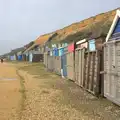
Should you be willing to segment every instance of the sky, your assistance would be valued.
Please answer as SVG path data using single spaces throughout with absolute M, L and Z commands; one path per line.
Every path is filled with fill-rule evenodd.
M 39 36 L 43 34 L 55 31 L 57 29 L 62 28 L 66 26 L 75 22 L 77 22 L 95 15 L 101 13 L 120 7 L 120 0 L 0 0 L 0 54 L 2 54 L 8 52 L 12 49 L 24 46 L 26 44 L 34 40 Z

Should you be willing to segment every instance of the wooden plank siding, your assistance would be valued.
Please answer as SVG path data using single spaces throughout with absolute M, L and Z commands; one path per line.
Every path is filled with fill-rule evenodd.
M 33 54 L 33 57 L 32 62 L 43 62 L 43 54 Z
M 83 87 L 88 91 L 91 93 L 94 93 L 92 94 L 96 95 L 100 94 L 100 90 L 101 92 L 100 87 L 100 53 L 101 55 L 100 51 L 99 51 L 95 50 L 97 51 L 87 52 L 85 54 L 85 62 L 84 77 L 84 82 L 83 86 L 84 85 Z
M 75 83 L 82 87 L 84 86 L 84 74 L 83 76 L 84 72 L 84 58 L 85 48 L 81 49 L 77 49 L 75 52 Z
M 46 53 L 48 52 L 44 53 L 44 63 L 45 67 L 47 67 L 47 63 L 48 57 L 47 59 L 48 53 Z
M 55 66 L 53 56 L 48 55 L 47 60 L 47 69 L 53 72 L 55 67 L 54 68 L 54 64 Z
M 67 78 L 74 81 L 75 80 L 74 77 L 74 51 L 72 52 L 70 52 L 66 54 L 67 58 Z
M 74 75 L 74 71 L 75 65 L 74 67 L 75 63 L 74 65 L 75 56 L 74 55 L 75 45 L 76 44 L 72 43 L 68 45 L 67 49 L 68 51 L 66 55 L 66 61 L 67 65 L 66 63 L 67 71 L 67 78 L 74 81 L 75 80 Z
M 120 105 L 120 40 L 116 40 L 118 41 L 111 41 L 106 43 L 104 47 L 104 61 L 105 59 L 104 66 L 104 72 L 105 70 L 104 79 L 105 79 L 104 82 L 104 96 L 113 102 L 119 105 Z
M 59 75 L 61 75 L 61 57 L 59 56 L 53 56 L 54 66 L 54 72 Z

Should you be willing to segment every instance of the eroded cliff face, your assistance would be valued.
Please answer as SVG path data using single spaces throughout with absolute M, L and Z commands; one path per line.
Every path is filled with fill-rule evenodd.
M 35 40 L 36 45 L 37 44 L 41 44 L 39 45 L 44 44 L 44 42 L 46 42 L 49 38 L 49 36 L 50 38 L 53 33 L 49 33 L 49 34 L 42 35 Z
M 71 24 L 71 25 L 59 30 L 56 31 L 61 35 L 65 35 L 66 36 L 70 34 L 74 33 L 78 31 L 80 31 L 86 27 L 88 25 L 92 23 L 94 23 L 106 20 L 111 21 L 113 21 L 114 18 L 116 13 L 116 9 L 105 13 L 100 14 L 92 17 L 84 20 L 80 22 Z
M 92 23 L 92 24 L 97 22 L 106 21 L 111 21 L 112 22 L 115 16 L 116 12 L 117 9 L 104 13 L 91 17 L 76 23 L 74 23 L 68 26 L 63 28 L 64 29 L 60 29 L 55 31 L 41 36 L 40 39 L 43 41 L 45 41 L 47 37 L 48 39 L 50 35 L 51 36 L 53 33 L 57 32 L 58 33 L 58 37 L 57 35 L 56 39 L 63 38 L 71 34 L 73 34 L 84 29 L 86 27 Z

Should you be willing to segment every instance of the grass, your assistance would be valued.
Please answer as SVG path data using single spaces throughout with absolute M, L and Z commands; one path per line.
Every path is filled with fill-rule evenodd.
M 18 64 L 20 62 L 16 61 L 7 61 L 7 63 Z
M 29 74 L 34 75 L 35 75 L 35 78 L 43 78 L 44 79 L 49 77 L 49 79 L 52 75 L 53 77 L 53 73 L 46 71 L 43 64 L 41 63 L 32 63 L 34 64 L 30 64 L 27 66 L 22 67 L 21 69 L 28 72 Z M 55 76 L 57 76 L 56 74 Z

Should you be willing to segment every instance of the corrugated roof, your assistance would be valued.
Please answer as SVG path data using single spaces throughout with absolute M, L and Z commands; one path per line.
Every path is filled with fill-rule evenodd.
M 19 52 L 24 50 L 24 47 L 20 47 L 22 48 L 17 48 L 13 50 L 8 54 L 13 55 Z
M 50 34 L 46 34 L 39 37 L 34 41 L 34 44 L 27 48 L 24 52 L 25 53 L 32 49 L 37 45 L 41 45 L 45 43 L 49 38 L 50 37 L 52 37 L 50 36 L 54 33 Z

